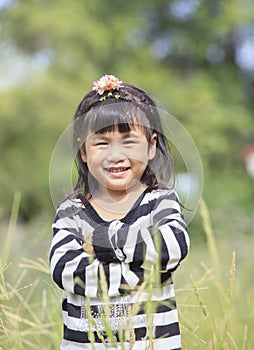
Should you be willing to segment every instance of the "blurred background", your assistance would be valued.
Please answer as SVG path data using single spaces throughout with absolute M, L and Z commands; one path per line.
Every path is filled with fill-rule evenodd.
M 5 242 L 5 257 L 17 264 L 24 257 L 47 257 L 51 236 L 51 225 L 55 211 L 49 191 L 49 167 L 51 156 L 57 141 L 64 129 L 69 125 L 77 105 L 84 94 L 91 89 L 92 82 L 105 74 L 114 74 L 123 81 L 139 85 L 151 93 L 162 108 L 176 117 L 193 138 L 201 157 L 204 174 L 203 196 L 211 217 L 215 239 L 222 248 L 222 255 L 236 249 L 240 260 L 250 262 L 251 252 L 247 251 L 254 233 L 254 25 L 254 6 L 252 0 L 155 0 L 137 1 L 115 0 L 0 0 L 0 143 L 1 151 L 0 174 L 0 198 L 1 241 L 5 241 L 11 215 L 16 212 L 15 228 L 11 234 L 15 242 Z M 202 252 L 206 241 L 201 218 L 198 212 L 190 225 L 193 251 Z
M 254 144 L 254 15 L 252 1 L 167 0 L 134 2 L 120 0 L 102 1 L 98 0 L 50 1 L 0 0 L 0 78 L 1 100 L 0 104 L 1 138 L 0 188 L 1 192 L 0 216 L 3 221 L 9 215 L 15 192 L 20 191 L 22 195 L 19 217 L 22 222 L 28 222 L 41 215 L 52 215 L 54 209 L 51 202 L 48 176 L 50 159 L 57 140 L 71 120 L 77 105 L 84 94 L 91 89 L 92 82 L 105 74 L 114 74 L 124 81 L 140 85 L 153 95 L 161 107 L 176 117 L 192 136 L 200 154 L 204 170 L 204 197 L 213 213 L 216 222 L 235 227 L 240 216 L 245 218 L 241 231 L 253 232 L 253 170 L 248 172 L 246 166 L 247 159 L 253 150 L 250 146 Z

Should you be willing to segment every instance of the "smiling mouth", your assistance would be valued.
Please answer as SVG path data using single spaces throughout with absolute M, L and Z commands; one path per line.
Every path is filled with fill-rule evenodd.
M 111 173 L 122 173 L 130 169 L 129 167 L 120 167 L 118 168 L 107 168 L 106 170 Z

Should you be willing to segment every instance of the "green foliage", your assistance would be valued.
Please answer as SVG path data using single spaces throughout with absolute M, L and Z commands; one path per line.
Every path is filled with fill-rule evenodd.
M 26 221 L 45 211 L 53 212 L 48 186 L 48 172 L 51 155 L 58 138 L 70 122 L 75 109 L 83 94 L 90 90 L 92 81 L 107 73 L 115 74 L 124 81 L 134 83 L 143 87 L 155 97 L 161 107 L 177 117 L 193 137 L 201 155 L 205 172 L 211 178 L 211 170 L 217 173 L 214 183 L 226 180 L 220 176 L 221 167 L 234 178 L 235 169 L 243 167 L 242 148 L 245 143 L 254 140 L 253 115 L 253 73 L 242 69 L 236 59 L 238 45 L 242 42 L 241 35 L 248 35 L 248 29 L 253 21 L 252 5 L 248 0 L 224 2 L 171 0 L 151 0 L 144 2 L 89 0 L 26 1 L 12 1 L 0 9 L 0 44 L 3 49 L 0 55 L 3 62 L 0 69 L 10 77 L 16 76 L 17 85 L 4 85 L 1 91 L 0 128 L 0 144 L 2 151 L 2 160 L 0 166 L 0 184 L 1 194 L 0 214 L 3 218 L 8 214 L 15 191 L 22 192 L 20 215 Z M 206 188 L 206 197 L 211 203 L 214 191 Z M 21 61 L 25 63 L 21 79 L 17 63 Z M 184 16 L 180 9 L 182 4 L 189 9 Z M 238 178 L 231 185 L 238 185 Z M 236 193 L 233 201 L 238 201 Z

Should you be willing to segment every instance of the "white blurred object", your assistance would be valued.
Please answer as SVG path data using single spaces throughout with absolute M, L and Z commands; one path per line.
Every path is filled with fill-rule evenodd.
M 243 154 L 244 159 L 247 172 L 250 176 L 254 178 L 254 144 L 249 144 L 245 146 Z
M 181 172 L 183 173 L 178 173 L 176 177 L 176 189 L 180 196 L 184 198 L 184 199 L 196 197 L 199 190 L 200 185 L 198 179 L 194 174 L 185 172 Z

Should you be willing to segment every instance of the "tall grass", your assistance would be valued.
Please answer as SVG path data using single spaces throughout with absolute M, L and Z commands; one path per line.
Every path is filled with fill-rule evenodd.
M 34 259 L 23 258 L 21 250 L 19 256 L 14 259 L 19 262 L 14 264 L 8 260 L 10 259 L 12 248 L 17 246 L 15 244 L 17 237 L 18 226 L 17 224 L 18 214 L 21 197 L 18 192 L 14 197 L 11 216 L 6 232 L 1 232 L 1 235 L 3 243 L 1 251 L 0 266 L 0 350 L 7 350 L 40 349 L 47 350 L 59 348 L 59 337 L 61 325 L 59 318 L 59 303 L 56 302 L 57 294 L 54 288 L 52 288 L 49 273 L 47 258 L 41 257 Z
M 239 233 L 239 240 L 233 242 L 229 236 L 225 234 L 225 238 L 219 237 L 214 233 L 208 210 L 203 200 L 200 206 L 200 213 L 203 223 L 203 231 L 206 238 L 206 243 L 192 245 L 189 257 L 183 263 L 176 273 L 176 291 L 182 336 L 183 350 L 218 350 L 252 350 L 254 346 L 254 336 L 252 330 L 254 326 L 254 319 L 251 254 L 254 241 L 253 237 L 243 237 Z M 35 257 L 25 257 L 22 250 L 15 258 L 15 262 L 10 261 L 12 248 L 14 246 L 19 227 L 17 222 L 20 197 L 18 194 L 14 199 L 11 218 L 6 233 L 1 231 L 1 237 L 4 237 L 1 254 L 0 269 L 0 350 L 54 350 L 59 348 L 62 334 L 62 323 L 60 307 L 61 301 L 61 291 L 54 286 L 49 275 L 47 251 L 43 252 L 41 256 Z M 114 339 L 106 319 L 105 324 L 114 346 Z M 135 305 L 132 313 L 137 313 L 140 305 Z M 153 283 L 150 282 L 140 288 L 148 288 Z M 106 302 L 108 301 L 106 289 L 103 294 Z M 148 310 L 153 307 L 152 303 L 148 303 Z M 103 270 L 100 277 L 103 281 Z M 134 341 L 130 333 L 130 341 Z M 247 244 L 242 244 L 243 238 Z M 89 304 L 87 312 L 89 316 Z M 103 283 L 102 289 L 106 287 Z
M 231 237 L 226 235 L 216 238 L 212 228 L 209 212 L 204 201 L 201 201 L 199 212 L 203 222 L 203 228 L 206 238 L 207 245 L 204 247 L 200 246 L 192 247 L 190 255 L 177 278 L 178 284 L 183 286 L 178 291 L 178 300 L 180 303 L 180 316 L 182 327 L 183 350 L 201 349 L 212 350 L 250 350 L 254 348 L 254 338 L 252 330 L 254 325 L 253 293 L 252 276 L 247 274 L 252 271 L 251 262 L 251 251 L 254 241 L 253 237 L 247 237 L 239 233 L 238 242 L 234 242 L 234 235 Z M 182 284 L 179 280 L 185 271 L 190 271 L 189 278 L 190 283 L 186 285 L 186 278 Z M 239 247 L 239 258 L 236 250 Z

